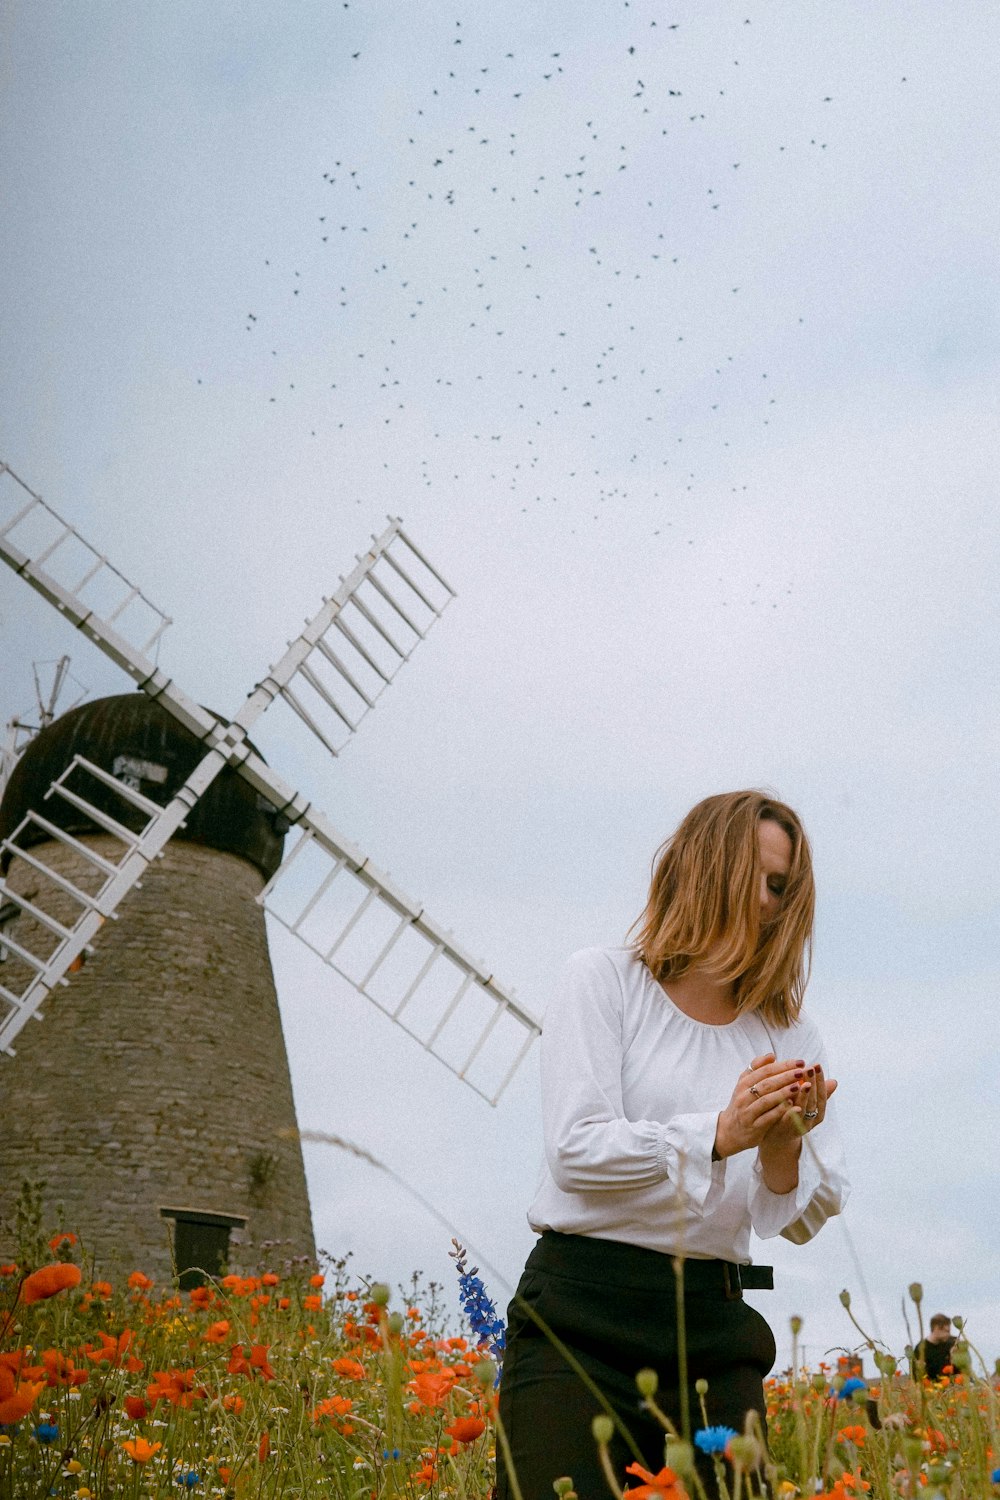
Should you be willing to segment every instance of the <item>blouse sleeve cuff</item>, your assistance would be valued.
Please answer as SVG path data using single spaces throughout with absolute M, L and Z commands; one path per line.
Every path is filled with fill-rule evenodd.
M 812 1153 L 802 1150 L 799 1161 L 798 1185 L 792 1190 L 783 1194 L 774 1193 L 764 1182 L 759 1159 L 755 1157 L 752 1173 L 749 1204 L 752 1227 L 758 1237 L 764 1239 L 771 1238 L 781 1234 L 802 1217 L 815 1196 L 823 1181 L 821 1170 Z
M 690 1208 L 700 1213 L 704 1208 L 713 1180 L 712 1150 L 714 1145 L 718 1116 L 717 1112 L 675 1115 L 666 1125 L 661 1127 L 658 1149 L 658 1161 L 664 1176 L 670 1179 L 683 1194 Z

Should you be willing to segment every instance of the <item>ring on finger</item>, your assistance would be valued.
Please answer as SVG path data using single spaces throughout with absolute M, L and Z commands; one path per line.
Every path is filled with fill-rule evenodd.
M 803 1111 L 803 1119 L 812 1121 L 811 1120 L 818 1118 L 819 1112 L 817 1109 L 812 1111 Z
M 756 1098 L 760 1098 L 760 1093 L 758 1088 L 756 1084 L 751 1084 L 749 1087 L 749 1093 Z

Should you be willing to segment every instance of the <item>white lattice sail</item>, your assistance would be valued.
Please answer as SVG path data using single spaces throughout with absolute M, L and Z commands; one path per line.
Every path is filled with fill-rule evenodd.
M 260 897 L 265 909 L 484 1098 L 495 1104 L 541 1027 L 481 964 L 255 753 L 247 736 L 255 721 L 281 699 L 335 756 L 455 594 L 395 518 L 373 544 L 227 723 L 206 712 L 149 658 L 171 619 L 0 462 L 0 556 L 202 742 L 205 754 L 178 792 L 163 808 L 79 756 L 50 789 L 114 841 L 115 857 L 95 851 L 34 811 L 1 847 L 8 878 L 0 884 L 0 960 L 14 965 L 0 982 L 0 1051 L 8 1050 L 20 1029 L 77 962 L 95 934 L 225 765 L 233 767 L 301 836 Z M 93 875 L 85 888 L 71 881 L 40 853 L 39 835 L 83 855 Z M 25 869 L 58 895 L 59 916 L 26 892 Z M 120 812 L 108 811 L 107 796 L 122 798 Z
M 271 915 L 491 1104 L 496 1103 L 541 1027 L 483 965 L 470 957 L 427 913 L 314 816 L 305 815 L 299 840 L 258 898 Z

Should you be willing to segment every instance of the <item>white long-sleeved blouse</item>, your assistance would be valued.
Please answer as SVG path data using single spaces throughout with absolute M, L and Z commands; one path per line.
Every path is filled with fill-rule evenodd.
M 544 1018 L 541 1067 L 545 1165 L 528 1216 L 532 1228 L 605 1238 L 690 1257 L 749 1262 L 750 1233 L 804 1242 L 845 1205 L 848 1189 L 833 1099 L 821 1125 L 804 1139 L 797 1188 L 778 1195 L 766 1187 L 753 1149 L 714 1163 L 711 1159 L 719 1113 L 729 1102 L 738 1075 L 762 1052 L 828 1066 L 819 1033 L 805 1016 L 786 1029 L 767 1025 L 755 1014 L 743 1015 L 724 1025 L 703 1024 L 682 1012 L 629 949 L 588 948 L 575 953 L 568 962 Z

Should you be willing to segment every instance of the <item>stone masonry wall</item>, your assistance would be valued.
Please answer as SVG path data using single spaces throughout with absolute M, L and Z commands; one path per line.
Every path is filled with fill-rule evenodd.
M 160 1279 L 171 1275 L 171 1225 L 160 1217 L 160 1207 L 181 1207 L 248 1216 L 247 1228 L 232 1241 L 280 1241 L 269 1259 L 315 1253 L 300 1143 L 280 1133 L 296 1126 L 288 1065 L 261 910 L 255 900 L 263 879 L 255 867 L 233 855 L 175 840 L 102 929 L 83 968 L 46 1001 L 42 1023 L 28 1022 L 15 1043 L 17 1056 L 0 1058 L 0 1259 L 10 1252 L 13 1203 L 23 1177 L 45 1182 L 44 1202 L 50 1219 L 61 1204 L 64 1228 L 74 1229 L 106 1275 L 138 1268 Z M 55 869 L 81 884 L 84 862 L 75 852 L 50 842 L 36 851 Z M 38 893 L 46 911 L 65 919 L 76 916 L 65 894 Z M 39 876 L 15 860 L 9 879 L 21 893 L 39 887 Z M 86 841 L 107 858 L 117 858 L 121 848 L 104 835 Z M 30 947 L 32 925 L 22 918 L 8 931 Z M 0 966 L 0 981 L 9 986 L 21 966 L 12 960 Z

